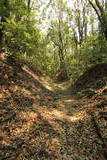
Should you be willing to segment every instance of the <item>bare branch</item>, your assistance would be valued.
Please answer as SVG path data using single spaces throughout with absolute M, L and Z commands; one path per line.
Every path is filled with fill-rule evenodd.
M 93 1 L 89 0 L 88 1 L 95 11 L 101 24 L 103 24 L 102 18 L 101 17 L 96 7 L 92 2 Z

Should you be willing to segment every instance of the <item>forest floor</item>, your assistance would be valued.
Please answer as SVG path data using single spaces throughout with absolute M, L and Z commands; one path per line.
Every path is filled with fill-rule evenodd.
M 61 84 L 55 84 L 49 77 L 45 77 L 35 68 L 31 67 L 31 65 L 24 65 L 22 66 L 17 63 L 11 65 L 5 60 L 1 58 L 0 61 L 0 160 L 106 160 L 107 158 L 107 90 L 106 86 L 97 89 L 95 93 L 88 94 L 83 96 L 79 96 L 75 93 L 73 93 L 70 85 L 71 81 Z

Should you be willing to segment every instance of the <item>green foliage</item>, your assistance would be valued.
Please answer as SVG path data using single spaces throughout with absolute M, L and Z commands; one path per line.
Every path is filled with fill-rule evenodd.
M 84 61 L 86 65 L 91 65 L 101 63 L 107 63 L 107 43 L 105 39 L 101 36 L 100 38 L 99 35 L 94 35 L 87 38 L 87 39 L 83 44 L 81 48 L 82 53 L 81 58 L 83 58 Z
M 39 39 L 40 35 L 40 31 L 35 27 L 34 26 L 33 22 L 32 22 L 28 20 L 24 21 L 17 22 L 16 23 L 14 19 L 7 19 L 5 32 L 6 42 L 6 46 L 8 51 L 10 52 L 14 52 L 16 51 L 25 53 L 26 51 L 26 53 L 31 55 L 34 54 L 34 50 L 36 52 L 38 52 Z
M 39 1 L 34 2 L 34 0 L 31 1 L 34 7 L 29 13 L 27 1 L 23 0 L 8 0 L 6 5 L 3 0 L 0 0 L 0 18 L 4 18 L 6 20 L 0 23 L 0 36 L 2 35 L 1 32 L 3 33 L 4 42 L 3 47 L 8 54 L 15 54 L 26 61 L 32 63 L 36 66 L 40 68 L 43 72 L 51 76 L 51 77 L 55 77 L 60 70 L 61 62 L 60 49 L 63 57 L 64 65 L 65 69 L 66 68 L 68 76 L 74 80 L 78 78 L 89 66 L 100 63 L 107 63 L 107 41 L 104 36 L 101 34 L 95 14 L 91 9 L 88 4 L 84 3 L 84 0 L 82 4 L 80 9 L 77 3 L 77 0 L 75 2 L 75 8 L 73 9 L 67 6 L 67 1 L 62 3 L 62 7 L 57 5 L 61 2 L 52 1 L 48 4 L 47 2 L 42 9 L 39 9 L 41 3 L 43 7 L 43 3 Z M 44 21 L 48 22 L 49 26 L 44 27 Z M 32 10 L 35 8 L 36 6 L 36 10 Z M 46 11 L 46 17 L 44 15 Z M 42 15 L 42 21 L 40 15 Z M 86 17 L 89 16 L 89 18 Z
M 74 55 L 72 55 L 70 59 L 70 57 L 68 57 L 68 60 L 67 60 L 69 64 L 68 63 L 69 68 L 68 66 L 69 73 L 74 80 L 78 78 L 86 69 L 93 65 L 103 63 L 107 63 L 107 42 L 104 38 L 104 37 L 97 35 L 90 35 L 82 44 L 80 48 L 78 48 L 78 52 L 77 55 L 75 50 Z

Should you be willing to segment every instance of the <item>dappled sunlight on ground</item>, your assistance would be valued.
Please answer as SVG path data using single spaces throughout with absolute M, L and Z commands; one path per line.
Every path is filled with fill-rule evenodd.
M 37 120 L 37 114 L 32 111 L 33 112 L 27 112 L 21 111 L 19 114 L 19 118 L 22 120 L 29 121 L 33 121 Z
M 2 130 L 0 130 L 0 142 L 2 143 L 2 145 L 5 145 L 8 146 L 10 144 L 10 140 L 7 134 L 6 134 L 6 132 L 4 132 Z M 1 142 L 2 141 L 2 142 Z
M 15 129 L 10 130 L 11 134 L 11 136 L 14 136 L 19 137 L 25 134 L 29 133 L 29 131 L 32 127 L 33 125 L 33 121 L 29 121 L 27 122 L 24 124 L 23 124 L 19 127 L 15 127 Z
M 52 82 L 51 78 L 49 83 L 49 79 L 48 81 L 45 76 L 45 79 L 42 75 L 42 77 L 40 77 L 32 72 L 28 66 L 24 66 L 23 69 L 25 71 L 29 74 L 35 79 L 39 81 L 41 84 L 42 82 L 42 85 L 51 91 L 53 91 L 53 84 L 51 84 Z
M 86 112 L 87 111 L 81 111 L 74 114 L 70 116 L 71 115 L 68 115 L 65 113 L 56 109 L 49 109 L 48 107 L 48 109 L 44 107 L 38 106 L 40 107 L 34 107 L 36 106 L 32 107 L 39 112 L 42 116 L 43 117 L 47 120 L 54 120 L 58 119 L 64 121 L 65 120 L 69 122 L 77 122 L 81 120 L 85 120 L 88 116 Z
M 74 100 L 76 99 L 65 99 L 67 100 L 62 100 L 66 103 L 70 103 L 70 104 L 76 101 Z
M 83 159 L 92 160 L 104 160 L 102 149 L 101 141 L 95 131 L 95 125 L 91 115 L 89 115 L 89 111 L 94 113 L 94 115 L 98 115 L 95 108 L 93 106 L 87 105 L 87 99 L 76 99 L 70 95 L 70 91 L 64 93 L 64 90 L 70 85 L 69 81 L 59 86 L 58 90 L 54 90 L 58 87 L 45 77 L 39 76 L 34 72 L 27 66 L 23 68 L 23 70 L 18 71 L 10 66 L 10 72 L 8 72 L 8 66 L 4 67 L 6 73 L 4 82 L 3 72 L 2 75 L 0 93 L 0 154 L 0 158 L 8 160 L 58 160 L 85 160 Z M 103 120 L 99 121 L 98 119 L 99 124 L 103 122 Z M 14 75 L 13 71 L 18 74 Z M 94 105 L 98 103 L 96 100 Z M 106 138 L 106 133 L 104 134 Z M 93 101 L 89 103 L 93 103 Z

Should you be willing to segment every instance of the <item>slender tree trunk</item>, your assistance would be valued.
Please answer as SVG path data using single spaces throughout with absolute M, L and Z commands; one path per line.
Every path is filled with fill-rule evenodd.
M 32 11 L 31 10 L 31 0 L 28 0 L 28 12 Z
M 5 9 L 6 10 L 2 13 L 1 18 L 0 31 L 0 51 L 4 50 L 3 49 L 3 47 L 5 42 L 4 38 L 5 40 L 4 35 L 4 24 L 2 23 L 6 22 L 6 18 L 10 17 L 9 16 L 9 6 L 8 8 L 9 3 L 8 0 L 4 0 L 3 2 L 3 6 Z
M 58 27 L 59 31 L 59 51 L 60 65 L 60 76 L 62 76 L 62 80 L 65 79 L 67 79 L 67 77 L 68 79 L 66 66 L 65 61 L 64 50 L 63 37 L 63 33 L 62 35 L 63 31 L 63 27 L 62 29 L 63 23 L 63 1 L 61 0 L 59 0 L 58 6 L 59 12 L 58 18 L 59 24 L 59 29 Z

